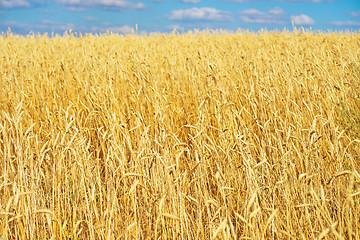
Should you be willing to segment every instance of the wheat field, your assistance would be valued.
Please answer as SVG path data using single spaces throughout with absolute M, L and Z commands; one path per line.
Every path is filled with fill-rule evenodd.
M 0 239 L 360 239 L 360 141 L 357 134 L 360 134 L 360 93 L 360 33 L 316 33 L 295 30 L 279 32 L 241 32 L 231 33 L 210 31 L 139 36 L 135 34 L 124 36 L 115 34 L 89 35 L 67 33 L 62 36 L 2 34 L 0 41 Z

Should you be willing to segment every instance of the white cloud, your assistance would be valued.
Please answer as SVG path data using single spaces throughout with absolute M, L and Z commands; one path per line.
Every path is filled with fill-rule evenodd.
M 360 11 L 354 11 L 350 13 L 351 16 L 356 17 L 360 17 Z
M 331 24 L 329 25 L 332 25 L 338 27 L 360 27 L 360 22 L 358 21 L 334 21 L 329 23 Z
M 181 0 L 185 3 L 187 3 L 196 4 L 201 3 L 201 0 Z
M 110 27 L 106 29 L 110 32 L 117 33 L 125 34 L 129 34 L 133 32 L 134 32 L 134 28 L 127 25 L 123 25 L 125 26 L 120 26 Z
M 118 26 L 93 26 L 89 27 L 84 25 L 74 25 L 74 24 L 55 21 L 49 20 L 44 20 L 36 24 L 32 24 L 14 21 L 10 21 L 0 22 L 0 29 L 6 29 L 10 28 L 13 33 L 19 34 L 26 35 L 30 33 L 47 33 L 51 35 L 53 31 L 53 33 L 62 35 L 65 31 L 69 32 L 70 30 L 74 33 L 80 33 L 84 34 L 89 33 L 105 33 L 109 32 L 121 34 L 129 34 L 136 33 L 134 28 L 128 25 Z M 143 35 L 149 34 L 144 30 L 140 30 L 136 34 Z
M 165 28 L 168 30 L 172 32 L 174 31 L 179 32 L 184 32 L 185 29 L 183 29 L 185 28 L 179 25 L 173 24 L 175 25 L 169 25 Z
M 295 24 L 293 25 L 298 25 L 307 26 L 315 24 L 315 21 L 310 17 L 304 14 L 300 14 L 302 15 L 292 16 L 291 17 L 291 21 Z
M 62 33 L 64 32 L 75 28 L 76 27 L 72 24 L 60 22 L 56 22 L 51 20 L 44 20 L 36 24 L 31 24 L 14 21 L 12 21 L 0 22 L 0 26 L 8 27 L 14 32 L 20 32 L 23 34 L 28 34 L 31 32 L 36 33 L 51 32 L 55 32 Z
M 109 32 L 113 33 L 124 34 L 128 34 L 135 33 L 135 29 L 132 27 L 128 25 L 125 25 L 121 26 L 116 26 L 104 27 L 100 27 L 94 26 L 90 28 L 90 32 L 103 33 Z M 146 34 L 146 32 L 142 31 L 141 30 L 140 34 Z
M 64 7 L 63 9 L 68 11 L 77 12 L 81 12 L 86 11 L 86 8 L 85 7 L 77 6 L 67 6 L 69 7 Z
M 6 21 L 4 22 L 0 22 L 0 26 L 13 29 L 14 28 L 22 28 L 31 27 L 31 25 L 22 23 L 21 22 L 13 21 Z
M 99 19 L 95 17 L 90 16 L 86 16 L 84 19 L 87 21 L 92 22 L 98 21 Z
M 0 0 L 0 8 L 4 8 L 6 9 L 10 8 L 25 7 L 29 7 L 31 6 L 30 3 L 25 0 Z
M 114 10 L 135 9 L 143 9 L 146 7 L 144 3 L 136 1 L 118 0 L 90 0 L 86 1 L 80 0 L 54 0 L 56 3 L 66 5 L 69 7 L 68 10 L 72 11 L 75 10 L 76 12 L 76 8 L 82 9 L 88 7 L 99 7 L 108 10 Z M 72 10 L 71 7 L 75 8 Z
M 263 12 L 256 9 L 250 9 L 244 10 L 239 12 L 239 18 L 244 22 L 249 23 L 270 24 L 285 24 L 284 20 L 286 13 L 280 8 L 276 7 L 272 9 L 270 9 L 266 12 Z
M 59 32 L 63 32 L 67 31 L 72 30 L 75 28 L 75 25 L 70 23 L 65 23 L 56 21 L 48 20 L 43 20 L 43 21 L 31 27 L 33 28 L 32 31 L 44 31 L 42 32 L 50 31 Z
M 130 34 L 135 32 L 134 28 L 128 25 L 118 26 L 95 26 L 89 27 L 82 25 L 75 25 L 70 23 L 66 23 L 57 21 L 48 20 L 44 20 L 36 24 L 32 24 L 13 21 L 0 22 L 0 27 L 4 29 L 10 28 L 13 32 L 20 33 L 25 35 L 31 32 L 36 33 L 42 33 L 46 32 L 50 33 L 52 32 L 62 34 L 66 31 L 78 32 L 85 33 L 105 33 L 108 31 L 113 33 L 124 34 Z M 142 30 L 137 33 L 144 36 L 147 32 Z
M 214 8 L 205 7 L 201 8 L 199 8 L 193 7 L 195 8 L 180 10 L 173 10 L 168 18 L 168 19 L 173 20 L 201 20 L 220 21 L 231 21 L 232 17 L 230 12 L 218 10 Z
M 269 13 L 275 15 L 284 15 L 285 13 L 281 8 L 277 7 L 276 7 L 272 9 L 269 9 L 268 11 Z

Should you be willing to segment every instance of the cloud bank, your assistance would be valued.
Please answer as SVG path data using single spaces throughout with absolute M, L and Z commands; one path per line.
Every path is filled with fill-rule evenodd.
M 201 0 L 182 0 L 182 2 L 186 3 L 197 4 L 201 3 Z
M 334 21 L 330 22 L 330 25 L 338 27 L 360 27 L 360 21 Z
M 285 20 L 286 14 L 281 8 L 276 7 L 272 9 L 270 9 L 266 12 L 263 12 L 256 9 L 249 9 L 241 11 L 238 12 L 238 15 L 241 20 L 246 23 L 268 24 L 278 24 L 282 25 L 285 24 Z
M 230 12 L 218 10 L 218 9 L 206 7 L 200 8 L 193 7 L 195 8 L 187 9 L 173 10 L 168 18 L 168 19 L 173 20 L 179 20 L 181 21 L 192 20 L 201 21 L 199 20 L 214 21 L 230 21 L 232 20 L 232 16 Z
M 135 1 L 117 0 L 91 0 L 87 1 L 79 0 L 55 0 L 56 3 L 63 5 L 68 6 L 69 10 L 72 8 L 76 9 L 76 8 L 80 9 L 92 7 L 100 8 L 108 10 L 115 10 L 136 9 L 143 9 L 147 6 L 144 3 Z
M 30 7 L 31 5 L 28 1 L 24 0 L 0 0 L 0 8 L 8 9 L 12 8 L 25 7 Z
M 315 21 L 310 17 L 304 14 L 300 14 L 302 15 L 292 16 L 291 17 L 291 21 L 295 24 L 293 25 L 302 26 L 309 26 L 315 24 Z

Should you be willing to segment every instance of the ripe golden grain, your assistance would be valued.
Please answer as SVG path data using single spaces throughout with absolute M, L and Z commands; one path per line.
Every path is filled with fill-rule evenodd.
M 213 238 L 246 239 L 360 239 L 360 177 L 359 142 L 342 124 L 341 115 L 337 109 L 340 103 L 344 110 L 352 110 L 357 98 L 351 98 L 359 80 L 355 67 L 360 61 L 360 35 L 356 33 L 315 33 L 294 31 L 281 33 L 273 32 L 223 34 L 206 32 L 182 34 L 148 36 L 90 35 L 76 37 L 70 34 L 60 37 L 3 35 L 0 41 L 0 239 L 131 239 L 135 238 L 168 239 L 209 239 Z

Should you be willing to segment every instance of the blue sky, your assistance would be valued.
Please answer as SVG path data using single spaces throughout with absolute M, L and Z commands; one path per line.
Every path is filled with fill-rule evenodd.
M 360 31 L 360 0 L 87 0 L 52 0 L 48 1 L 36 0 L 0 0 L 0 32 L 7 32 L 9 26 L 13 33 L 26 35 L 31 32 L 38 33 L 57 33 L 61 34 L 70 29 L 74 32 L 89 33 L 103 33 L 107 31 L 123 34 L 131 33 L 137 27 L 138 34 L 148 34 L 152 32 L 170 32 L 175 29 L 179 32 L 186 32 L 195 29 L 220 29 L 232 31 L 239 29 L 258 31 L 262 29 L 273 30 L 293 29 L 292 25 L 308 29 L 326 31 Z

